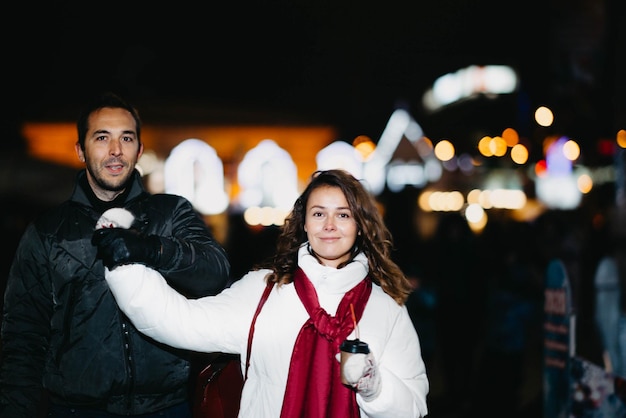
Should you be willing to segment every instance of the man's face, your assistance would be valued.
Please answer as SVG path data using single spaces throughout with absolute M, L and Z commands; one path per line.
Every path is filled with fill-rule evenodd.
M 124 190 L 126 184 L 134 169 L 137 162 L 143 151 L 143 146 L 137 137 L 136 126 L 134 118 L 127 110 L 120 108 L 103 108 L 92 113 L 89 117 L 89 129 L 85 140 L 84 151 L 77 142 L 76 149 L 79 158 L 86 163 L 88 181 L 97 197 L 105 201 L 111 201 Z

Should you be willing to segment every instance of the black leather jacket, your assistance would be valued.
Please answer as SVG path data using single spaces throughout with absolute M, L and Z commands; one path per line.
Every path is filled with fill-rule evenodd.
M 70 200 L 53 209 L 28 226 L 19 244 L 5 290 L 4 314 L 1 332 L 2 353 L 0 373 L 0 417 L 35 418 L 43 387 L 48 392 L 51 403 L 104 410 L 121 415 L 143 414 L 180 403 L 187 399 L 189 388 L 189 354 L 154 342 L 137 331 L 120 311 L 105 281 L 103 264 L 96 256 L 96 249 L 91 242 L 95 224 L 101 214 L 94 208 L 82 187 L 84 170 L 78 174 L 78 180 Z M 136 172 L 130 190 L 123 205 L 137 217 L 133 226 L 147 233 L 163 237 L 163 259 L 169 260 L 160 271 L 172 286 L 191 298 L 218 293 L 226 285 L 231 267 L 224 250 L 213 238 L 208 227 L 186 199 L 173 195 L 159 194 L 151 195 L 144 189 L 139 176 Z

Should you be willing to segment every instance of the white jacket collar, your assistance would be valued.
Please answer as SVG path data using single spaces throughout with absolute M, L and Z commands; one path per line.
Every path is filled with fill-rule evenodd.
M 329 293 L 344 293 L 350 290 L 366 277 L 368 270 L 367 258 L 363 253 L 359 253 L 351 263 L 340 269 L 322 265 L 308 250 L 308 243 L 304 243 L 299 249 L 298 258 L 298 265 L 302 269 L 318 291 Z

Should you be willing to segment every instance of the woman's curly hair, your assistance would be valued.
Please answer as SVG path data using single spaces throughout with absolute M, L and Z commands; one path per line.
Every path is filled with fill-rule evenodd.
M 267 268 L 272 270 L 266 279 L 280 284 L 292 282 L 294 273 L 298 266 L 298 252 L 303 243 L 307 242 L 307 235 L 304 229 L 307 203 L 312 192 L 320 187 L 338 187 L 344 195 L 357 225 L 358 234 L 349 259 L 337 267 L 340 268 L 352 261 L 357 254 L 363 252 L 367 258 L 369 266 L 369 277 L 399 304 L 403 304 L 412 290 L 410 283 L 398 265 L 391 260 L 391 253 L 393 249 L 393 242 L 391 234 L 387 228 L 374 198 L 356 178 L 344 170 L 334 169 L 333 170 L 317 171 L 312 174 L 310 183 L 295 202 L 292 210 L 286 219 L 277 240 L 276 251 L 272 257 L 255 266 L 255 269 Z

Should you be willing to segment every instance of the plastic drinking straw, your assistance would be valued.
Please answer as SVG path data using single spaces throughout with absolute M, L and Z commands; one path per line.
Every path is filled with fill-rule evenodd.
M 357 322 L 355 313 L 354 308 L 352 303 L 350 303 L 350 308 L 352 317 L 354 324 L 356 334 L 356 338 L 358 341 L 359 337 L 359 330 Z

